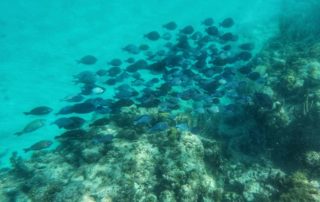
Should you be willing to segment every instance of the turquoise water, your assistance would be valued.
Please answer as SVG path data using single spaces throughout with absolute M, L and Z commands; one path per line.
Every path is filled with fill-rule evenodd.
M 1 120 L 1 151 L 8 151 L 8 155 L 2 159 L 2 165 L 8 165 L 9 152 L 20 151 L 35 142 L 44 139 L 50 139 L 60 132 L 57 127 L 47 126 L 42 131 L 37 131 L 33 134 L 17 137 L 12 134 L 24 127 L 31 118 L 22 115 L 23 112 L 40 105 L 47 105 L 57 110 L 66 104 L 59 101 L 63 98 L 78 91 L 79 87 L 74 85 L 72 79 L 73 75 L 85 70 L 96 70 L 104 66 L 106 62 L 114 58 L 126 56 L 120 49 L 129 43 L 141 43 L 146 41 L 142 36 L 150 30 L 158 30 L 166 22 L 173 20 L 182 25 L 189 25 L 200 26 L 200 22 L 207 17 L 213 17 L 218 20 L 228 16 L 234 17 L 237 22 L 237 29 L 248 38 L 258 40 L 258 43 L 267 39 L 274 30 L 267 30 L 274 27 L 275 16 L 279 9 L 277 1 L 248 1 L 244 2 L 230 1 L 222 3 L 211 1 L 198 3 L 193 1 L 111 1 L 107 2 L 97 1 L 72 1 L 68 2 L 58 1 L 53 2 L 33 1 L 27 3 L 23 1 L 1 1 L 1 61 L 1 79 L 2 105 L 0 116 Z M 99 60 L 97 65 L 88 67 L 75 63 L 78 59 L 87 54 L 95 55 Z M 55 115 L 46 117 L 49 123 L 55 120 Z
M 320 87 L 319 3 L 313 0 L 304 1 L 288 0 L 202 1 L 180 0 L 64 1 L 15 1 L 1 0 L 0 5 L 0 172 L 0 201 L 167 201 L 224 201 L 320 201 L 320 141 L 319 137 Z M 57 120 L 68 117 L 77 117 L 77 122 L 68 123 L 70 128 L 58 128 Z M 42 115 L 38 112 L 28 115 L 23 114 L 39 106 L 47 106 L 49 111 Z M 140 64 L 133 70 L 128 58 L 144 61 L 147 65 Z M 83 100 L 75 102 L 66 102 L 67 97 L 81 94 Z M 109 75 L 112 68 L 126 75 L 122 82 L 117 75 Z M 166 29 L 163 25 L 172 21 L 179 27 L 173 30 Z M 80 74 L 93 78 L 94 82 L 84 81 Z M 213 25 L 205 25 L 204 20 L 210 18 L 214 19 Z M 209 28 L 217 28 L 219 33 L 210 35 Z M 121 65 L 111 64 L 113 59 L 121 59 Z M 131 52 L 124 49 L 129 44 L 134 45 Z M 148 36 L 153 30 L 161 36 Z M 26 125 L 37 119 L 42 119 L 31 126 Z M 190 25 L 192 34 L 183 29 Z M 115 86 L 107 82 L 115 78 Z M 224 21 L 231 20 L 231 25 L 224 25 Z M 15 134 L 25 130 L 21 136 Z M 163 37 L 169 33 L 170 39 Z M 139 54 L 132 53 L 137 49 Z

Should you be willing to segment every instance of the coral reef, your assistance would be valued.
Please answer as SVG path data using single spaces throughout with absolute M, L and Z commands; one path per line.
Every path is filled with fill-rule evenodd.
M 236 73 L 229 67 L 219 68 L 235 60 L 248 61 L 252 56 L 250 52 L 244 50 L 233 58 L 211 58 L 215 68 L 204 70 L 201 64 L 206 64 L 207 53 L 200 52 L 206 41 L 197 44 L 201 49 L 192 49 L 186 35 L 194 31 L 192 26 L 188 26 L 180 31 L 188 33 L 179 36 L 178 43 L 171 51 L 176 51 L 180 54 L 164 58 L 172 63 L 169 69 L 165 68 L 164 59 L 148 66 L 157 75 L 164 72 L 171 72 L 164 77 L 167 82 L 153 89 L 149 88 L 143 89 L 145 94 L 134 101 L 130 100 L 131 96 L 140 94 L 125 84 L 118 87 L 118 100 L 89 99 L 84 103 L 67 106 L 61 110 L 60 114 L 72 112 L 85 113 L 95 111 L 101 113 L 88 124 L 65 132 L 55 138 L 60 143 L 55 149 L 44 151 L 33 151 L 31 159 L 24 159 L 14 152 L 11 158 L 12 168 L 0 171 L 0 201 L 90 201 L 105 202 L 114 201 L 125 202 L 137 201 L 142 202 L 219 201 L 223 202 L 240 201 L 320 201 L 320 125 L 320 59 L 319 26 L 315 27 L 320 21 L 319 12 L 311 12 L 320 6 L 316 1 L 310 0 L 302 7 L 313 14 L 291 22 L 295 15 L 295 10 L 280 17 L 279 27 L 280 33 L 269 40 L 253 59 L 236 69 Z M 76 76 L 78 81 L 97 91 L 96 86 L 92 87 L 98 77 L 92 72 L 87 71 Z M 191 71 L 179 71 L 175 66 L 188 66 L 192 61 L 187 57 L 196 57 L 197 73 Z M 180 84 L 189 82 L 190 78 L 195 79 L 200 88 L 196 90 L 190 88 L 182 93 Z M 127 71 L 133 74 L 139 66 L 147 66 L 142 59 L 128 67 Z M 235 41 L 237 39 L 230 32 L 221 36 L 221 40 Z M 161 36 L 156 32 L 151 32 L 145 36 L 151 40 L 158 40 Z M 140 52 L 139 48 L 129 44 L 125 49 L 130 52 Z M 208 82 L 214 71 L 218 71 L 216 80 Z M 214 35 L 214 26 L 205 30 L 210 35 Z M 180 52 L 188 58 L 183 64 Z M 114 66 L 120 66 L 121 61 L 113 60 Z M 144 81 L 136 74 L 135 82 Z M 241 44 L 244 48 L 251 49 L 250 44 Z M 236 83 L 231 79 L 231 75 L 240 80 Z M 156 60 L 164 55 L 151 55 Z M 114 74 L 118 74 L 118 67 L 113 67 Z M 210 53 L 217 51 L 214 46 L 210 48 Z M 148 85 L 159 82 L 157 77 Z M 308 25 L 302 23 L 310 18 Z M 182 78 L 176 81 L 177 74 Z M 231 47 L 225 45 L 224 51 Z
M 70 147 L 77 146 L 77 150 L 66 149 L 66 146 L 59 147 L 54 151 L 35 151 L 31 159 L 24 160 L 17 156 L 12 156 L 13 170 L 6 174 L 7 180 L 1 184 L 3 188 L 0 195 L 4 201 L 11 199 L 17 201 L 29 200 L 34 201 L 83 201 L 87 200 L 96 201 L 208 201 L 218 200 L 232 201 L 232 197 L 251 200 L 256 199 L 256 195 L 260 197 L 266 197 L 272 195 L 273 191 L 266 192 L 265 186 L 273 187 L 267 183 L 272 181 L 272 177 L 279 171 L 270 171 L 270 165 L 263 168 L 258 166 L 247 167 L 241 163 L 234 164 L 228 161 L 226 156 L 223 156 L 223 144 L 210 138 L 198 136 L 188 131 L 180 131 L 175 128 L 170 128 L 165 131 L 154 133 L 147 132 L 137 135 L 133 142 L 131 135 L 124 135 L 124 133 L 137 133 L 132 129 L 122 129 L 118 128 L 120 132 L 115 135 L 115 139 L 110 143 L 97 145 L 85 140 L 75 140 L 67 142 Z M 111 123 L 92 130 L 103 131 L 110 131 L 110 128 L 118 129 Z M 257 176 L 253 180 L 252 175 Z

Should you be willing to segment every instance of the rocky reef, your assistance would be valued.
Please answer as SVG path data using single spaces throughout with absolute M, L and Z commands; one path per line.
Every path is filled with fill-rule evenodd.
M 24 159 L 14 152 L 11 158 L 12 168 L 0 170 L 0 201 L 6 202 L 47 201 L 62 202 L 66 201 L 101 202 L 190 202 L 277 201 L 281 202 L 298 201 L 316 202 L 320 200 L 320 93 L 320 54 L 319 27 L 315 27 L 319 19 L 319 14 L 312 11 L 320 4 L 311 0 L 305 8 L 312 15 L 296 20 L 294 12 L 281 16 L 278 33 L 273 37 L 251 58 L 251 53 L 245 50 L 232 58 L 222 58 L 211 56 L 218 75 L 214 81 L 206 82 L 212 77 L 210 68 L 204 69 L 207 64 L 207 50 L 201 52 L 189 44 L 187 35 L 193 33 L 193 27 L 185 27 L 176 47 L 172 48 L 170 54 L 178 49 L 177 53 L 182 50 L 183 57 L 169 57 L 159 60 L 164 54 L 148 55 L 157 61 L 148 66 L 145 61 L 140 60 L 128 66 L 126 71 L 136 77 L 136 86 L 142 80 L 138 74 L 134 74 L 141 65 L 144 70 L 151 68 L 154 74 L 163 74 L 168 83 L 161 84 L 156 91 L 150 88 L 143 89 L 146 96 L 133 101 L 128 98 L 137 96 L 138 92 L 123 84 L 117 95 L 119 99 L 111 102 L 101 99 L 92 99 L 87 102 L 66 106 L 56 114 L 98 112 L 84 127 L 84 119 L 60 119 L 54 123 L 68 130 L 55 138 L 60 144 L 52 150 L 43 150 L 42 144 L 33 145 L 27 150 L 34 150 L 30 159 Z M 83 72 L 76 76 L 78 82 L 84 84 L 83 92 L 100 94 L 106 89 L 96 85 L 97 75 L 91 72 Z M 166 69 L 168 60 L 176 66 L 188 66 L 197 55 L 196 72 L 176 70 L 171 72 Z M 99 71 L 98 75 L 108 74 L 119 75 L 121 62 L 115 59 L 110 62 L 114 67 L 109 72 Z M 203 23 L 209 26 L 205 31 L 210 35 L 215 35 L 217 30 L 212 26 L 211 19 L 206 19 Z M 134 54 L 148 48 L 145 44 L 141 49 L 129 44 L 124 50 Z M 92 56 L 86 56 L 78 62 L 87 65 L 94 65 L 97 59 Z M 234 65 L 239 58 L 247 62 L 233 72 L 227 64 Z M 157 41 L 160 37 L 158 32 L 153 31 L 145 35 L 151 41 Z M 230 33 L 220 36 L 223 40 L 236 41 L 236 37 Z M 235 23 L 228 17 L 221 25 L 227 28 Z M 181 92 L 181 85 L 199 86 L 196 90 L 190 88 L 186 91 Z M 177 24 L 171 22 L 163 26 L 168 30 L 175 29 Z M 210 37 L 198 41 L 202 50 Z M 223 105 L 219 102 L 227 96 L 231 102 Z M 308 22 L 308 31 L 301 29 L 306 18 Z M 247 43 L 240 45 L 246 49 L 252 49 L 252 44 Z M 116 81 L 109 79 L 107 84 L 113 85 Z M 82 95 L 67 100 L 83 99 Z M 156 77 L 148 85 L 159 82 Z M 196 82 L 188 83 L 191 78 L 195 78 Z M 190 99 L 194 99 L 191 105 L 186 104 Z M 239 80 L 233 83 L 232 76 Z M 181 80 L 176 80 L 176 76 L 181 76 Z M 201 103 L 202 99 L 211 101 Z M 195 35 L 194 40 L 202 37 Z M 213 52 L 216 47 L 210 47 Z M 174 97 L 179 97 L 179 103 Z M 230 47 L 224 46 L 227 51 Z
M 247 170 L 246 166 L 240 163 L 230 163 L 228 157 L 222 155 L 223 146 L 219 141 L 198 136 L 189 132 L 181 132 L 174 128 L 169 128 L 168 130 L 152 134 L 148 133 L 141 134 L 133 141 L 123 136 L 115 139 L 112 143 L 95 145 L 89 142 L 76 140 L 66 143 L 70 145 L 77 144 L 77 151 L 66 151 L 66 146 L 60 147 L 53 151 L 36 151 L 30 160 L 24 160 L 14 155 L 12 158 L 13 170 L 7 171 L 5 179 L 1 184 L 1 201 L 142 201 L 217 201 L 222 200 L 226 201 L 254 199 L 256 194 L 266 198 L 272 195 L 275 189 L 270 190 L 271 184 L 266 189 L 266 184 L 270 183 L 283 175 L 281 171 L 275 170 L 268 166 L 263 167 L 256 165 Z M 95 130 L 102 132 L 116 127 L 107 125 Z M 135 130 L 123 129 L 122 133 L 135 133 Z M 252 174 L 257 178 L 251 178 Z

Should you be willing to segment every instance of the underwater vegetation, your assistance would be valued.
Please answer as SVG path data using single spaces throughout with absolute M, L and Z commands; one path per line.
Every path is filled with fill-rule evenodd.
M 80 91 L 61 100 L 66 105 L 59 110 L 46 105 L 36 106 L 20 115 L 30 117 L 30 122 L 15 135 L 29 135 L 45 126 L 58 128 L 62 131 L 51 140 L 44 139 L 25 148 L 25 152 L 32 152 L 31 159 L 24 159 L 15 152 L 11 158 L 12 168 L 0 170 L 0 201 L 97 201 L 101 202 L 116 201 L 122 202 L 141 201 L 149 202 L 208 201 L 320 201 L 320 138 L 319 134 L 320 108 L 320 42 L 317 36 L 319 29 L 315 26 L 319 15 L 311 10 L 310 14 L 296 20 L 294 11 L 281 16 L 278 33 L 258 50 L 253 41 L 245 40 L 233 29 L 237 21 L 229 16 L 219 22 L 212 18 L 204 18 L 198 30 L 195 25 L 182 26 L 172 21 L 163 24 L 159 30 L 152 30 L 144 34 L 142 44 L 129 44 L 121 48 L 129 57 L 109 59 L 103 67 L 95 65 L 100 59 L 90 54 L 75 59 L 76 64 L 92 68 L 80 72 L 72 77 Z M 56 118 L 51 124 L 46 121 L 46 116 L 52 113 Z M 301 27 L 306 19 L 309 23 L 307 32 Z M 313 1 L 309 9 L 317 8 L 320 4 Z M 105 92 L 112 89 L 114 93 L 108 97 Z M 58 147 L 52 148 L 53 142 L 58 143 Z

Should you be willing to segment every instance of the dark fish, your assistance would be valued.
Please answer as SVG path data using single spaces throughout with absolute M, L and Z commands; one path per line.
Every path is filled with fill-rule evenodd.
M 200 69 L 206 67 L 206 60 L 208 55 L 206 51 L 202 51 L 200 55 L 201 56 L 196 57 L 196 61 L 197 60 L 195 64 L 193 65 L 197 68 Z
M 235 74 L 231 68 L 230 67 L 226 67 L 226 69 L 225 67 L 221 75 L 223 78 L 227 79 L 235 75 Z
M 198 46 L 201 47 L 206 46 L 212 39 L 212 37 L 208 35 L 205 35 L 197 41 Z
M 260 73 L 258 72 L 252 72 L 248 74 L 247 77 L 252 80 L 255 81 L 259 79 L 260 77 Z
M 232 113 L 232 114 L 238 111 L 236 110 L 239 110 L 239 106 L 238 106 L 235 104 L 229 104 L 225 105 L 221 107 L 223 112 L 226 113 Z
M 44 115 L 49 114 L 52 110 L 52 108 L 45 106 L 41 106 L 34 108 L 28 112 L 24 112 L 25 115 Z
M 212 26 L 213 22 L 214 24 L 214 19 L 212 18 L 207 18 L 203 20 L 202 23 L 203 25 L 208 26 Z
M 122 65 L 122 63 L 121 59 L 116 58 L 114 59 L 113 59 L 109 62 L 107 63 L 112 66 L 117 66 L 115 67 L 120 66 Z
M 140 52 L 140 51 L 139 47 L 133 44 L 130 44 L 126 46 L 121 50 L 123 50 L 129 53 L 134 54 L 139 54 Z
M 30 133 L 36 130 L 37 130 L 45 125 L 45 120 L 43 119 L 37 119 L 33 121 L 26 125 L 22 131 L 16 133 L 14 134 L 19 136 L 26 133 Z
M 104 144 L 107 143 L 111 143 L 114 137 L 113 135 L 108 134 L 106 135 L 97 135 L 93 137 L 92 142 L 95 144 L 100 144 L 98 143 L 102 144 L 100 143 Z
M 194 89 L 190 89 L 186 90 L 180 93 L 179 96 L 182 100 L 189 100 L 196 96 L 198 92 L 198 91 Z
M 158 50 L 156 53 L 157 56 L 165 56 L 166 55 L 166 51 L 162 49 L 163 50 Z
M 215 104 L 220 104 L 220 99 L 218 97 L 214 97 L 213 99 L 212 97 L 212 103 Z
M 189 25 L 185 27 L 181 30 L 181 33 L 188 35 L 192 34 L 194 32 L 194 28 L 190 25 Z
M 149 132 L 153 133 L 154 132 L 159 132 L 167 130 L 169 128 L 169 124 L 166 122 L 159 122 L 157 123 L 149 129 Z
M 111 86 L 116 84 L 117 83 L 117 79 L 112 78 L 108 79 L 105 83 L 108 85 L 112 85 Z
M 149 115 L 142 115 L 135 119 L 133 124 L 136 125 L 149 125 L 153 119 L 153 117 Z
M 167 111 L 169 112 L 173 110 L 177 110 L 181 108 L 180 107 L 179 102 L 172 102 L 172 100 L 168 99 L 167 98 L 166 102 L 164 102 L 160 103 L 160 109 L 161 107 L 163 111 Z
M 135 59 L 131 57 L 132 58 L 128 58 L 126 61 L 127 63 L 131 63 L 130 64 L 135 62 Z
M 76 104 L 72 105 L 72 112 L 75 113 L 83 114 L 93 112 L 96 108 L 96 106 L 94 104 L 90 103 L 78 103 L 80 104 Z
M 82 139 L 86 139 L 87 137 L 87 133 L 88 135 L 87 131 L 86 131 L 82 129 L 76 129 L 74 130 L 69 130 L 65 132 L 60 135 L 55 137 L 55 139 L 60 140 L 58 141 L 69 140 Z
M 164 48 L 165 47 L 169 49 L 171 49 L 173 47 L 173 43 L 172 42 L 168 42 L 164 44 Z
M 201 87 L 209 93 L 215 93 L 215 92 L 221 84 L 220 84 L 218 80 L 214 80 L 210 82 L 205 82 L 200 84 L 199 86 Z
M 108 99 L 104 99 L 100 97 L 95 97 L 97 98 L 91 98 L 86 100 L 84 103 L 89 103 L 95 106 L 102 106 L 109 105 L 112 101 Z
M 148 68 L 150 70 L 155 73 L 162 73 L 166 72 L 166 61 L 164 60 L 160 60 L 162 61 L 156 62 L 154 63 L 149 65 Z
M 141 79 L 142 79 L 141 76 L 142 75 L 138 72 L 136 72 L 132 74 L 132 76 L 133 78 L 138 80 Z
M 83 100 L 84 98 L 80 93 L 79 95 L 69 96 L 68 96 L 63 99 L 62 100 L 62 101 L 71 102 L 79 102 Z
M 228 28 L 232 27 L 234 24 L 234 20 L 231 18 L 227 18 L 223 20 L 220 24 L 221 27 Z
M 137 79 L 133 81 L 130 83 L 134 86 L 141 86 L 145 85 L 150 87 L 151 84 L 147 83 L 148 84 L 145 84 L 145 80 L 141 79 Z
M 212 61 L 212 65 L 213 64 L 216 66 L 226 66 L 224 65 L 228 64 L 228 60 L 225 58 L 218 57 L 216 58 Z
M 117 81 L 120 82 L 128 78 L 129 78 L 130 75 L 126 72 L 122 72 L 121 74 L 116 77 Z
M 203 76 L 209 77 L 207 78 L 212 78 L 216 73 L 213 68 L 203 68 L 205 69 L 201 70 L 201 73 L 205 75 Z
M 68 130 L 73 129 L 80 128 L 85 122 L 86 121 L 82 118 L 78 117 L 70 117 L 66 118 L 60 118 L 53 122 L 53 124 L 56 124 L 59 128 L 63 128 Z
M 77 83 L 90 84 L 94 84 L 96 82 L 97 78 L 95 73 L 90 71 L 83 71 L 73 77 L 77 80 L 74 81 Z
M 270 110 L 271 108 L 272 110 L 273 105 L 273 101 L 271 97 L 267 94 L 263 93 L 257 93 L 259 92 L 255 93 L 253 99 L 254 103 L 260 107 L 262 107 Z
M 183 61 L 183 57 L 180 55 L 170 55 L 164 59 L 167 66 L 172 67 L 179 66 L 181 65 Z
M 147 60 L 154 60 L 156 56 L 156 55 L 153 51 L 149 50 L 151 51 L 147 51 L 146 50 L 145 55 L 147 58 Z
M 203 36 L 203 34 L 201 32 L 197 31 L 193 33 L 190 38 L 193 40 L 197 41 L 198 40 L 202 38 Z
M 226 45 L 221 48 L 225 51 L 230 51 L 232 48 L 232 46 L 230 45 Z
M 24 151 L 26 152 L 38 150 L 42 150 L 50 147 L 53 143 L 52 141 L 48 140 L 42 140 L 44 141 L 40 141 L 34 144 L 28 148 L 25 148 Z
M 154 85 L 155 84 L 160 82 L 160 79 L 156 78 L 154 78 L 150 80 L 146 83 L 144 84 L 149 87 L 150 87 Z
M 145 60 L 141 59 L 139 60 L 134 63 L 130 65 L 126 68 L 127 71 L 132 73 L 138 71 L 136 70 L 145 69 L 148 65 L 148 64 Z
M 219 35 L 219 31 L 217 27 L 215 26 L 211 26 L 207 27 L 206 31 L 208 35 L 214 36 L 218 36 Z
M 242 74 L 249 74 L 252 70 L 252 66 L 248 65 L 246 65 L 241 67 L 237 70 Z
M 91 55 L 85 55 L 87 56 L 83 56 L 79 61 L 78 59 L 78 63 L 84 64 L 87 65 L 92 65 L 96 63 L 97 62 L 97 58 L 95 56 Z
M 247 61 L 251 59 L 252 58 L 252 54 L 250 52 L 246 51 L 243 51 L 239 52 L 236 56 L 236 58 L 240 60 Z
M 238 36 L 235 35 L 229 32 L 226 33 L 221 36 L 220 37 L 221 40 L 226 41 L 237 41 L 238 40 Z
M 160 39 L 160 34 L 156 31 L 152 31 L 148 33 L 143 36 L 152 41 L 158 41 L 156 40 Z
M 117 87 L 116 86 L 116 90 L 121 91 L 125 91 L 130 89 L 131 90 L 132 89 L 130 85 L 125 83 L 123 84 L 122 84 Z
M 141 51 L 145 51 L 149 49 L 150 48 L 149 45 L 145 44 L 141 44 L 139 47 L 139 48 Z
M 180 49 L 185 50 L 189 50 L 191 47 L 189 41 L 188 42 L 188 37 L 185 35 L 181 35 L 178 39 L 178 43 L 176 45 L 177 48 Z
M 107 74 L 107 70 L 103 69 L 98 69 L 100 70 L 96 71 L 96 74 L 99 76 L 105 76 Z
M 115 96 L 115 98 L 122 99 L 130 99 L 138 95 L 139 94 L 138 91 L 135 90 L 131 88 L 127 88 L 129 89 L 124 89 L 118 90 L 118 91 Z
M 149 98 L 151 99 L 148 99 L 142 102 L 139 106 L 140 107 L 149 108 L 153 108 L 158 106 L 161 102 L 159 99 L 153 98 Z
M 73 106 L 66 106 L 61 109 L 60 110 L 57 114 L 56 112 L 56 115 L 60 115 L 61 114 L 66 115 L 64 114 L 69 114 L 73 113 Z
M 166 95 L 172 88 L 172 86 L 168 83 L 164 83 L 159 87 L 158 88 L 158 89 L 161 95 Z
M 110 108 L 107 106 L 98 106 L 95 111 L 96 113 L 103 114 L 108 114 L 112 112 Z
M 169 22 L 163 25 L 164 28 L 168 30 L 175 30 L 177 28 L 177 24 L 175 22 L 171 21 L 172 22 Z
M 116 76 L 121 73 L 121 68 L 117 66 L 113 66 L 115 67 L 111 67 L 111 68 L 107 70 L 109 76 L 112 77 Z
M 101 118 L 96 120 L 92 123 L 88 125 L 91 127 L 99 126 L 103 126 L 109 123 L 110 121 L 110 119 L 108 118 Z
M 112 111 L 119 109 L 122 107 L 127 107 L 132 105 L 135 103 L 130 99 L 121 99 L 111 104 L 110 109 L 111 107 Z
M 239 47 L 239 48 L 243 50 L 250 51 L 254 49 L 255 47 L 253 43 L 242 43 L 244 44 L 240 44 Z
M 81 94 L 84 95 L 90 95 L 92 92 L 92 88 L 95 86 L 91 84 L 85 84 L 81 89 Z

